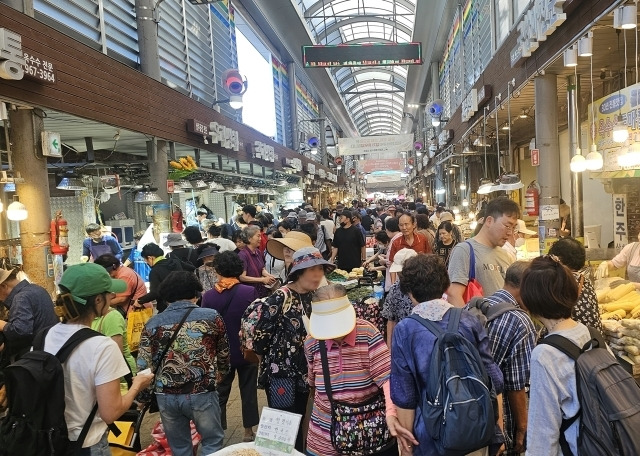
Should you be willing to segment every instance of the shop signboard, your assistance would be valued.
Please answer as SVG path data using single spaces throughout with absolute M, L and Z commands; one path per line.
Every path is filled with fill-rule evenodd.
M 614 236 L 614 246 L 617 252 L 620 252 L 624 246 L 628 244 L 627 210 L 626 194 L 613 194 L 614 212 L 613 222 Z
M 462 122 L 466 122 L 471 119 L 478 109 L 478 94 L 477 89 L 471 89 L 467 95 L 462 101 L 461 110 Z
M 618 157 L 623 154 L 622 145 L 614 141 L 612 131 L 620 114 L 629 132 L 629 138 L 634 141 L 634 135 L 640 133 L 640 83 L 637 83 L 597 100 L 593 104 L 593 110 L 590 105 L 588 109 L 589 119 L 589 125 L 594 125 L 594 120 L 591 112 L 595 113 L 595 128 L 592 127 L 595 144 L 604 157 L 604 171 L 618 171 L 628 169 L 638 169 L 640 166 L 621 166 L 618 162 Z
M 376 171 L 401 170 L 404 168 L 404 160 L 401 158 L 394 158 L 392 159 L 368 159 L 360 161 L 361 169 L 364 173 L 370 173 Z
M 44 57 L 40 56 L 36 53 L 24 51 L 23 55 L 25 64 L 23 65 L 25 77 L 36 79 L 42 82 L 49 83 L 56 83 L 56 75 L 54 65 Z
M 206 124 L 206 122 L 201 121 L 197 119 L 187 119 L 187 130 L 188 132 L 200 135 L 207 136 L 209 135 L 209 128 Z
M 254 152 L 253 157 L 264 160 L 268 162 L 274 162 L 279 157 L 275 153 L 275 147 L 271 146 L 260 141 L 254 141 Z
M 359 155 L 375 153 L 387 153 L 385 152 L 397 153 L 413 149 L 414 138 L 414 134 L 400 134 L 396 135 L 391 135 L 369 136 L 349 138 L 338 138 L 337 151 L 338 155 Z
M 216 122 L 211 122 L 209 125 L 209 133 L 214 144 L 219 143 L 224 148 L 238 152 L 240 149 L 239 133 L 231 128 L 221 125 Z
M 566 0 L 535 0 L 530 2 L 530 6 L 520 21 L 517 26 L 517 43 L 510 53 L 510 59 L 512 68 L 519 65 L 536 51 L 540 42 L 547 40 L 548 36 L 554 33 L 557 27 L 561 25 L 566 19 L 566 15 L 563 11 L 563 5 Z
M 534 166 L 539 166 L 540 164 L 540 158 L 539 149 L 531 149 L 531 165 Z

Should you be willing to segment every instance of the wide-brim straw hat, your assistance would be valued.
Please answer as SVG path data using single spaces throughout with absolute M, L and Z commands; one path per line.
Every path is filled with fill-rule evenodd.
M 312 302 L 312 312 L 308 324 L 307 330 L 309 335 L 318 340 L 327 340 L 334 339 L 345 336 L 353 331 L 356 325 L 356 313 L 354 308 L 347 296 L 322 301 Z
M 305 233 L 298 231 L 290 231 L 282 238 L 277 238 L 268 240 L 266 247 L 268 253 L 273 257 L 280 260 L 285 260 L 283 249 L 285 246 L 294 251 L 298 250 L 304 247 L 309 247 L 313 246 L 310 236 Z

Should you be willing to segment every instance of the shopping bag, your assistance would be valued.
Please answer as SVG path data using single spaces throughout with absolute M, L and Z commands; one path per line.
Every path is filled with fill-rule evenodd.
M 479 281 L 476 279 L 475 272 L 475 256 L 473 248 L 470 242 L 465 242 L 469 245 L 470 253 L 470 260 L 468 282 L 463 297 L 464 302 L 467 303 L 474 297 L 480 297 L 484 296 L 483 288 Z
M 151 434 L 154 440 L 148 447 L 137 453 L 137 456 L 172 456 L 172 452 L 169 446 L 166 435 L 164 432 L 161 421 L 158 421 L 153 428 Z M 194 456 L 197 454 L 197 450 L 202 438 L 197 432 L 194 422 L 190 421 L 191 432 L 191 436 Z
M 121 433 L 117 436 L 110 430 L 108 437 L 109 446 L 112 456 L 135 456 L 141 450 L 140 433 L 140 429 L 145 412 L 149 409 L 145 407 L 143 410 L 131 409 L 125 412 L 114 424 Z
M 153 308 L 145 308 L 143 309 L 136 309 L 128 314 L 127 321 L 127 339 L 131 353 L 138 352 L 142 332 L 145 324 L 153 315 Z

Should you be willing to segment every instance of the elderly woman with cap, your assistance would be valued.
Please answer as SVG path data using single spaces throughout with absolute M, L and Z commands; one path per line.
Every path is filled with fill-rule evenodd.
M 259 421 L 257 393 L 257 380 L 258 368 L 257 364 L 246 361 L 242 353 L 239 335 L 241 320 L 246 309 L 258 296 L 254 287 L 239 283 L 238 277 L 243 273 L 243 263 L 235 252 L 221 252 L 213 258 L 213 267 L 217 276 L 217 280 L 212 289 L 204 293 L 201 304 L 203 308 L 211 308 L 217 310 L 224 320 L 230 348 L 230 371 L 217 386 L 221 411 L 221 421 L 223 429 L 227 430 L 227 421 L 226 408 L 232 385 L 237 371 L 242 408 L 242 418 L 244 430 L 244 442 L 252 441 L 254 437 L 253 428 Z
M 218 254 L 218 250 L 213 246 L 208 246 L 203 249 L 198 257 L 198 261 L 203 263 L 202 265 L 196 269 L 195 273 L 202 285 L 203 289 L 203 293 L 213 288 L 213 287 L 217 280 L 217 276 L 213 267 L 213 262 L 214 256 Z
M 382 315 L 387 321 L 387 342 L 389 347 L 391 347 L 392 334 L 396 325 L 403 319 L 410 315 L 413 305 L 409 296 L 405 293 L 401 291 L 399 283 L 396 281 L 390 288 L 383 305 Z M 394 261 L 389 268 L 390 271 L 396 274 L 402 271 L 405 261 L 417 255 L 416 251 L 406 248 L 397 252 L 394 258 Z
M 255 334 L 253 340 L 253 349 L 260 359 L 258 386 L 266 390 L 269 407 L 300 414 L 305 417 L 309 388 L 307 381 L 307 364 L 304 354 L 303 343 L 307 335 L 303 322 L 303 315 L 311 315 L 311 302 L 312 294 L 320 285 L 326 272 L 334 271 L 335 267 L 324 259 L 318 249 L 310 246 L 301 248 L 295 251 L 287 284 L 265 299 L 259 311 L 259 318 L 255 325 Z M 299 430 L 295 447 L 299 451 L 303 451 L 303 435 Z
M 260 297 L 266 297 L 269 293 L 268 287 L 273 286 L 276 282 L 276 278 L 266 271 L 264 257 L 259 249 L 262 238 L 260 226 L 250 225 L 242 229 L 241 237 L 245 246 L 238 254 L 244 265 L 244 270 L 242 274 L 239 278 L 241 282 L 245 283 L 254 287 Z
M 305 322 L 309 336 L 305 342 L 305 353 L 309 368 L 308 382 L 315 392 L 307 439 L 307 454 L 327 456 L 340 455 L 344 446 L 357 445 L 349 450 L 362 450 L 362 454 L 397 455 L 399 450 L 392 436 L 398 431 L 395 405 L 391 402 L 389 386 L 390 368 L 390 351 L 377 329 L 367 321 L 356 318 L 356 313 L 346 294 L 345 288 L 338 284 L 331 284 L 317 290 L 313 298 L 311 315 Z M 377 404 L 377 410 L 372 413 L 376 418 L 361 421 L 368 425 L 351 428 L 342 424 L 342 430 L 348 436 L 336 437 L 332 421 L 336 401 L 354 406 L 366 403 Z M 390 426 L 386 426 L 385 414 Z M 350 436 L 354 441 L 347 441 Z M 415 442 L 412 436 L 406 435 Z

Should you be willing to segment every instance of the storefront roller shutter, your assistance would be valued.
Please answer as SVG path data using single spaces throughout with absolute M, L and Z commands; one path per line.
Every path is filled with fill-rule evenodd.
M 187 45 L 184 31 L 182 2 L 178 1 L 166 1 L 161 4 L 161 19 L 158 25 L 158 51 L 160 62 L 161 77 L 169 86 L 189 95 L 189 83 L 187 59 Z
M 102 50 L 100 6 L 101 1 L 95 0 L 34 0 L 35 18 L 58 30 L 62 31 L 70 36 L 95 49 Z
M 212 48 L 211 27 L 209 13 L 209 9 L 205 6 L 186 3 L 185 8 L 186 27 L 187 33 L 189 73 L 191 80 L 191 97 L 210 107 L 215 98 L 215 82 L 214 61 Z
M 108 55 L 133 67 L 137 67 L 139 61 L 139 51 L 137 33 L 137 27 L 135 13 L 135 4 L 134 0 L 104 0 L 104 15 L 107 50 Z
M 225 99 L 227 95 L 222 85 L 221 76 L 225 70 L 238 67 L 235 27 L 233 9 L 228 5 L 228 0 L 227 0 L 210 5 L 212 30 L 211 36 L 213 41 L 215 74 L 215 82 L 217 90 L 217 99 Z M 226 102 L 219 105 L 221 113 L 237 121 L 241 121 L 241 110 L 233 110 Z

